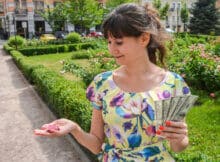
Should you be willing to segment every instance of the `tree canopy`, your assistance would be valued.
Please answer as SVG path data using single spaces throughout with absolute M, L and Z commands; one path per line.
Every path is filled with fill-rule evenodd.
M 216 25 L 218 22 L 218 11 L 215 5 L 216 1 L 217 0 L 198 0 L 193 6 L 191 12 L 192 16 L 190 20 L 189 28 L 191 33 L 196 34 L 209 34 L 218 30 L 219 30 Z
M 93 27 L 101 23 L 103 18 L 103 8 L 100 3 L 96 0 L 71 0 L 66 3 L 66 8 L 68 15 L 69 20 L 72 24 L 76 24 L 81 26 L 81 28 L 84 27 L 88 28 Z

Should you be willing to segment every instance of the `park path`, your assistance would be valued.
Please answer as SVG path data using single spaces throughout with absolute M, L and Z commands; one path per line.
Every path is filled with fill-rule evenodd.
M 0 42 L 0 162 L 89 162 L 88 158 L 81 149 L 80 149 L 69 135 L 67 136 L 56 138 L 48 138 L 38 137 L 33 134 L 33 130 L 40 127 L 42 124 L 50 122 L 55 119 L 56 119 L 49 109 L 42 101 L 32 87 L 25 79 L 14 63 L 10 55 L 8 55 L 2 50 L 2 46 L 3 42 Z

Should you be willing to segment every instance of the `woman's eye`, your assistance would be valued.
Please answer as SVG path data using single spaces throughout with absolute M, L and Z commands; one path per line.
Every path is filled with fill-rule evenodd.
M 111 41 L 106 42 L 109 44 L 111 44 Z
M 116 42 L 117 45 L 122 45 L 124 43 L 122 42 Z

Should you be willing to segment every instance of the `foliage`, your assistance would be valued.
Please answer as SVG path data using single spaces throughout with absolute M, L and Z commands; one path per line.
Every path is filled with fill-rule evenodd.
M 178 153 L 170 152 L 176 161 L 216 161 L 219 157 L 219 139 L 219 125 L 219 110 L 220 106 L 219 77 L 220 64 L 219 55 L 219 45 L 213 36 L 203 36 L 184 34 L 175 35 L 174 40 L 167 45 L 169 52 L 169 70 L 174 71 L 182 75 L 193 90 L 193 94 L 198 94 L 200 97 L 199 101 L 202 105 L 194 107 L 187 116 L 186 120 L 188 125 L 190 145 L 185 151 Z M 116 68 L 116 65 L 113 59 L 109 57 L 105 47 L 105 43 L 102 39 L 98 41 L 103 41 L 99 48 L 101 49 L 81 51 L 79 47 L 72 55 L 79 53 L 83 55 L 91 54 L 90 59 L 90 65 L 82 67 L 84 64 L 77 63 L 77 60 L 65 61 L 65 68 L 83 78 L 84 83 L 77 81 L 68 81 L 66 80 L 58 74 L 40 65 L 35 65 L 43 62 L 34 58 L 32 62 L 29 61 L 34 57 L 26 57 L 15 51 L 11 51 L 14 60 L 28 79 L 30 81 L 34 83 L 39 93 L 54 112 L 60 117 L 66 117 L 74 121 L 77 121 L 85 130 L 89 130 L 91 115 L 91 110 L 88 102 L 85 97 L 85 84 L 88 85 L 94 77 L 97 74 L 103 71 L 111 70 Z M 35 58 L 42 57 L 47 58 L 47 60 L 51 60 L 51 55 L 46 55 L 42 56 L 34 56 Z M 215 97 L 207 97 L 211 91 L 215 93 Z M 67 57 L 63 55 L 56 55 L 61 59 L 66 59 Z M 56 58 L 54 64 L 58 62 Z M 88 42 L 92 44 L 95 42 Z
M 220 57 L 220 44 L 216 44 L 215 49 L 215 55 L 216 55 Z
M 11 53 L 9 52 L 15 49 L 7 44 L 9 43 L 5 43 L 3 46 L 3 48 L 6 52 Z
M 80 66 L 75 64 L 74 61 L 69 61 L 65 62 L 64 67 L 63 65 L 63 70 L 70 72 L 71 72 L 82 78 L 83 82 L 88 86 L 96 75 L 104 71 L 112 70 L 113 69 L 117 67 L 114 60 L 112 58 L 106 57 L 104 57 L 108 55 L 107 54 L 103 52 L 99 52 L 95 54 L 97 55 L 92 54 L 96 57 L 90 60 L 90 64 L 89 68 L 86 69 L 81 67 Z
M 65 52 L 69 52 L 78 50 L 95 49 L 97 46 L 97 44 L 92 42 L 87 42 L 85 43 L 78 43 L 72 44 L 56 45 L 45 46 L 35 47 L 28 47 L 20 49 L 19 50 L 23 55 L 30 56 L 36 55 L 53 54 Z
M 20 47 L 24 45 L 25 41 L 26 40 L 22 37 L 17 35 L 15 36 L 11 36 L 7 42 L 9 46 L 14 47 Z
M 215 6 L 215 4 L 216 0 L 200 0 L 196 2 L 191 11 L 192 16 L 190 20 L 189 28 L 191 33 L 196 34 L 209 34 L 216 31 L 217 30 L 216 25 L 218 21 L 218 11 Z
M 196 88 L 205 90 L 209 92 L 212 92 L 218 89 L 220 89 L 220 70 L 216 68 L 220 62 L 220 57 L 214 56 L 206 51 L 204 45 L 200 44 L 198 45 L 192 45 L 190 48 L 190 53 L 186 59 L 185 58 L 186 65 L 184 66 L 183 73 L 187 74 L 189 77 L 186 78 L 189 82 L 191 84 Z
M 118 6 L 125 3 L 135 2 L 132 0 L 107 0 L 106 5 L 105 4 L 107 11 L 108 9 L 108 13 L 109 12 Z
M 112 57 L 108 54 L 107 50 L 106 52 L 102 50 L 99 49 L 95 50 L 94 50 L 90 48 L 91 49 L 79 51 L 73 52 L 73 54 L 71 58 L 74 59 L 88 59 L 95 58 L 97 53 L 103 52 L 105 57 Z
M 71 32 L 73 33 L 69 33 L 66 37 L 66 40 L 69 42 L 73 43 L 77 43 L 81 41 L 82 37 L 81 39 L 81 35 L 75 32 Z
M 191 162 L 217 162 L 219 157 L 220 151 L 218 147 L 220 145 L 220 141 L 218 140 L 220 137 L 220 127 L 219 123 L 220 123 L 219 117 L 220 109 L 220 103 L 212 99 L 206 97 L 205 99 L 205 103 L 201 106 L 197 106 L 191 109 L 186 118 L 186 121 L 188 125 L 189 133 L 189 143 L 190 143 L 186 150 L 180 153 L 177 153 L 171 152 L 173 157 L 174 157 L 177 162 L 184 162 L 182 161 Z
M 184 26 L 184 32 L 186 32 L 187 31 L 186 24 L 189 20 L 189 10 L 186 3 L 185 2 L 182 8 L 181 7 L 181 12 L 180 17 L 181 15 L 181 21 L 183 22 Z
M 103 8 L 102 8 L 97 0 L 80 0 L 74 1 L 76 0 L 69 0 L 71 1 L 65 2 L 65 10 L 66 10 L 68 14 L 69 20 L 72 24 L 79 25 L 80 25 L 81 29 L 80 33 L 84 32 L 82 30 L 83 27 L 89 28 L 92 27 L 101 23 L 103 15 Z
M 67 20 L 67 13 L 63 4 L 62 3 L 58 3 L 53 9 L 49 8 L 49 4 L 47 7 L 47 10 L 44 12 L 38 12 L 38 13 L 50 26 L 53 32 L 61 30 L 64 28 L 64 24 Z
M 16 51 L 11 51 L 11 54 L 16 63 L 28 79 L 31 82 L 35 85 L 38 92 L 55 114 L 59 117 L 67 118 L 76 122 L 81 126 L 84 130 L 89 131 L 90 126 L 90 122 L 91 116 L 91 107 L 89 103 L 86 99 L 84 85 L 83 83 L 75 81 L 69 81 L 65 79 L 61 76 L 55 72 L 49 70 L 41 65 L 34 65 L 29 62 L 26 56 L 23 56 L 20 52 Z
M 165 20 L 168 14 L 169 7 L 169 3 L 166 2 L 164 6 L 162 6 L 161 0 L 153 0 L 153 6 L 159 11 L 160 19 L 164 20 L 164 18 Z
M 215 49 L 215 45 L 210 45 L 210 42 L 207 42 L 207 39 L 212 39 L 207 37 L 202 38 L 190 37 L 186 35 L 184 40 L 181 38 L 177 37 L 172 45 L 168 45 L 172 47 L 170 47 L 171 51 L 169 51 L 170 55 L 168 60 L 168 66 L 171 71 L 174 71 L 180 74 L 182 74 L 189 85 L 194 88 L 204 90 L 208 92 L 213 92 L 219 89 L 220 89 L 220 71 L 218 67 L 219 67 L 220 61 L 220 57 L 216 55 L 214 49 Z M 184 62 L 184 67 L 183 65 Z
M 153 0 L 153 6 L 158 10 L 161 8 L 162 4 L 161 5 L 161 0 Z

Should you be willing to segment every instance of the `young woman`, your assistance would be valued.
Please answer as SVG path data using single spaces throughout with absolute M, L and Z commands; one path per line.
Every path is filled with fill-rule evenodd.
M 187 127 L 186 123 L 182 121 L 166 121 L 162 127 L 161 125 L 157 131 L 155 128 L 155 101 L 161 100 L 180 95 L 186 95 L 190 94 L 189 88 L 184 81 L 179 75 L 169 71 L 164 68 L 164 63 L 165 49 L 163 42 L 165 34 L 164 29 L 160 23 L 156 12 L 149 5 L 141 6 L 134 4 L 125 4 L 116 8 L 113 12 L 109 14 L 103 24 L 104 35 L 108 42 L 108 48 L 110 52 L 120 66 L 118 69 L 102 73 L 96 76 L 90 85 L 87 90 L 87 97 L 91 102 L 94 108 L 92 116 L 91 129 L 89 133 L 83 131 L 78 124 L 67 119 L 59 119 L 49 124 L 43 125 L 41 129 L 35 130 L 36 135 L 51 137 L 55 137 L 71 133 L 77 140 L 81 144 L 86 147 L 94 153 L 99 155 L 100 160 L 105 162 L 128 161 L 142 162 L 149 161 L 174 161 L 163 145 L 163 140 L 167 140 L 172 150 L 178 152 L 186 148 L 188 144 Z M 158 66 L 158 62 L 162 67 Z

